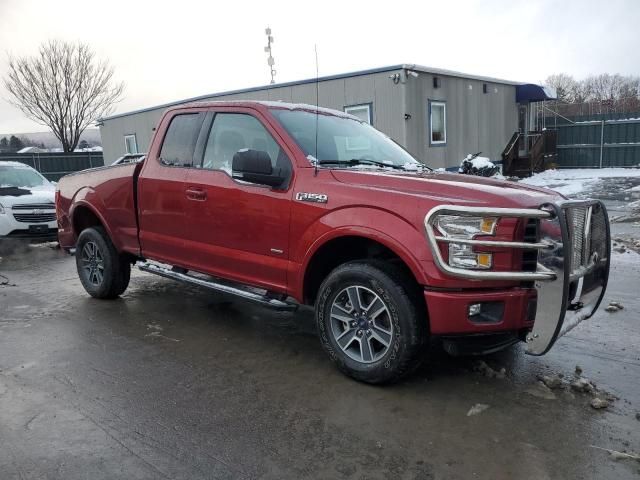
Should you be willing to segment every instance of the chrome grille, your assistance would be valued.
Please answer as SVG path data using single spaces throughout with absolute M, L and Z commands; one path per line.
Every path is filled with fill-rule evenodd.
M 51 202 L 49 203 L 16 204 L 11 207 L 15 220 L 22 223 L 48 223 L 56 220 L 55 204 Z
M 16 204 L 11 207 L 12 210 L 32 210 L 36 209 L 45 210 L 55 210 L 55 205 L 52 201 L 51 203 L 23 204 Z
M 607 254 L 607 230 L 606 221 L 602 215 L 596 214 L 600 206 L 596 204 L 592 206 L 583 206 L 573 207 L 566 210 L 566 217 L 567 221 L 569 238 L 573 247 L 573 252 L 571 260 L 571 272 L 578 272 L 581 268 L 588 267 L 594 260 L 594 253 L 597 254 L 597 258 L 602 259 L 606 258 Z
M 51 213 L 37 213 L 39 214 L 31 213 L 23 213 L 19 214 L 15 213 L 13 215 L 16 221 L 24 223 L 46 223 L 51 222 L 56 220 L 56 213 L 55 212 Z
M 585 227 L 587 216 L 587 207 L 580 206 L 567 209 L 566 212 L 566 216 L 568 228 L 569 239 L 573 247 L 573 251 L 571 261 L 571 270 L 575 271 L 586 264 L 585 259 L 585 255 L 588 250 L 586 246 L 587 239 L 585 235 Z

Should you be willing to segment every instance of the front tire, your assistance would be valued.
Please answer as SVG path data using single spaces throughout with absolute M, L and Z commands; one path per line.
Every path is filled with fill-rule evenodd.
M 128 286 L 130 279 L 131 264 L 127 261 L 125 257 L 119 254 L 103 227 L 92 227 L 83 230 L 78 239 L 76 247 L 76 264 L 79 277 L 84 288 L 92 297 L 102 299 L 115 299 L 124 292 Z
M 427 321 L 425 309 L 417 296 L 419 292 L 411 278 L 392 264 L 374 261 L 356 261 L 339 266 L 329 274 L 320 287 L 315 309 L 317 325 L 322 346 L 336 366 L 345 374 L 365 383 L 377 384 L 394 382 L 413 371 L 420 363 L 427 328 Z

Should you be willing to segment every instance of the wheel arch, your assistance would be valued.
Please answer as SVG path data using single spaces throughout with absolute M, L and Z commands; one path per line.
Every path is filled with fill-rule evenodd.
M 82 190 L 77 193 L 69 213 L 72 228 L 76 242 L 82 230 L 92 227 L 103 227 L 109 237 L 118 251 L 121 251 L 121 246 L 118 242 L 118 239 L 113 235 L 110 227 L 101 213 L 99 208 L 96 208 L 93 201 L 88 201 L 87 196 L 90 195 L 94 201 L 97 198 L 94 192 L 84 192 Z
M 321 283 L 334 268 L 349 261 L 372 259 L 390 261 L 398 266 L 419 285 L 426 282 L 418 262 L 408 250 L 392 238 L 376 230 L 363 228 L 346 228 L 336 229 L 317 240 L 309 250 L 304 266 L 299 289 L 303 303 L 308 304 L 314 304 Z

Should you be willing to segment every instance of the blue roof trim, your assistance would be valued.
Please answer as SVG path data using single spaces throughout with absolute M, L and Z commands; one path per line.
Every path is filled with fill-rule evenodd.
M 381 67 L 357 71 L 295 81 L 260 86 L 214 93 L 171 102 L 109 116 L 98 119 L 98 123 L 135 114 L 142 113 L 198 101 L 207 100 L 224 96 L 269 90 L 313 83 L 354 77 L 400 70 L 405 69 L 417 71 L 417 72 L 438 75 L 459 77 L 482 81 L 512 85 L 520 85 L 520 82 L 515 82 L 507 80 L 467 74 L 450 70 L 427 67 L 414 64 L 399 64 L 390 66 Z
M 516 103 L 531 102 L 535 102 L 547 100 L 556 100 L 556 94 L 551 90 L 542 86 L 534 84 L 524 84 L 516 86 Z

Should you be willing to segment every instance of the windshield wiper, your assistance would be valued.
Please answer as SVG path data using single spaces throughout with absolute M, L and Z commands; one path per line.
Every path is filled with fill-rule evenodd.
M 404 170 L 403 166 L 392 164 L 394 163 L 385 163 L 380 161 L 365 159 L 360 159 L 355 158 L 348 160 L 319 160 L 318 163 L 320 165 L 343 165 L 347 166 L 368 165 L 373 165 L 383 167 L 387 167 L 395 169 L 399 169 Z

